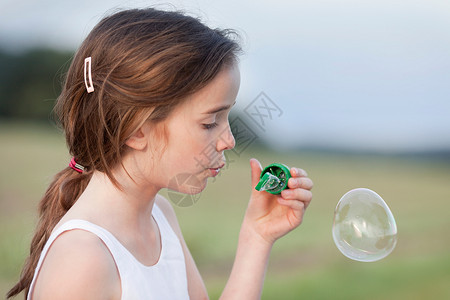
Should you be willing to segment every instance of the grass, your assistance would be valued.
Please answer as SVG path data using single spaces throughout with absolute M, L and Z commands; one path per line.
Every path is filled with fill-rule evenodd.
M 315 183 L 313 201 L 307 212 L 303 223 L 298 229 L 279 240 L 273 249 L 263 292 L 264 299 L 450 299 L 450 241 L 449 237 L 450 219 L 450 163 L 444 160 L 362 155 L 348 155 L 329 153 L 287 153 L 265 152 L 255 149 L 248 149 L 239 157 L 230 152 L 232 162 L 215 181 L 210 183 L 195 205 L 187 208 L 175 208 L 186 240 L 202 274 L 212 299 L 217 299 L 226 281 L 233 261 L 239 229 L 250 192 L 250 185 L 248 158 L 257 156 L 264 166 L 275 161 L 305 168 Z M 38 201 L 54 174 L 67 165 L 69 159 L 62 135 L 53 129 L 30 124 L 4 123 L 0 124 L 0 163 L 2 167 L 0 174 L 0 294 L 4 295 L 8 289 L 18 278 L 36 220 L 36 209 Z M 334 208 L 342 195 L 349 190 L 358 187 L 372 188 L 385 199 L 395 216 L 399 232 L 397 247 L 390 256 L 378 262 L 370 263 L 354 262 L 341 255 L 332 241 L 331 232 Z

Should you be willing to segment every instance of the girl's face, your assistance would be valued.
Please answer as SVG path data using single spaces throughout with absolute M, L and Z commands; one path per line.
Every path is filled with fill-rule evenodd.
M 234 64 L 224 69 L 206 86 L 177 107 L 173 111 L 165 122 L 167 137 L 165 144 L 154 163 L 152 178 L 157 181 L 160 187 L 166 187 L 183 193 L 194 194 L 202 191 L 206 187 L 207 178 L 216 176 L 225 164 L 224 150 L 232 149 L 235 145 L 235 141 L 230 129 L 228 118 L 229 113 L 235 102 L 240 83 L 240 74 L 238 65 Z

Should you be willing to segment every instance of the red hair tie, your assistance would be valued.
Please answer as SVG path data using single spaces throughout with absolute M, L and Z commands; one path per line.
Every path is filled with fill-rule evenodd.
M 83 172 L 85 169 L 86 168 L 81 165 L 77 163 L 76 162 L 74 157 L 73 156 L 69 164 L 69 168 L 70 166 L 71 168 L 79 173 L 83 173 Z

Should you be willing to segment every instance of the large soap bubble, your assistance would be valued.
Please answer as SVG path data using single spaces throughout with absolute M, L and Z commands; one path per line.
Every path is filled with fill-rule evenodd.
M 346 256 L 351 259 L 364 262 L 371 262 L 379 260 L 385 257 L 391 253 L 395 247 L 397 240 L 397 227 L 394 217 L 389 208 L 382 198 L 372 190 L 364 188 L 357 188 L 346 193 L 340 200 L 336 206 L 332 231 L 334 241 L 339 250 Z

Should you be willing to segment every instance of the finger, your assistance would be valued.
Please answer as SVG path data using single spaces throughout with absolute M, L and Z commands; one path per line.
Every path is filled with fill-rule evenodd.
M 260 175 L 262 171 L 262 167 L 260 163 L 257 159 L 254 158 L 250 159 L 251 173 L 251 183 L 253 191 L 260 179 Z
M 290 168 L 291 176 L 296 177 L 306 177 L 308 176 L 306 171 L 300 168 L 297 168 L 293 167 L 291 169 Z
M 288 181 L 288 186 L 290 189 L 301 188 L 305 189 L 310 190 L 313 188 L 313 182 L 310 178 L 306 177 L 291 177 Z
M 298 200 L 303 202 L 308 203 L 312 200 L 312 192 L 308 190 L 299 188 L 295 189 L 287 189 L 282 191 L 281 194 L 282 197 L 287 200 Z
M 301 211 L 305 209 L 306 208 L 305 204 L 301 201 L 295 200 L 289 200 L 278 197 L 278 203 L 282 205 L 286 206 L 294 210 Z

